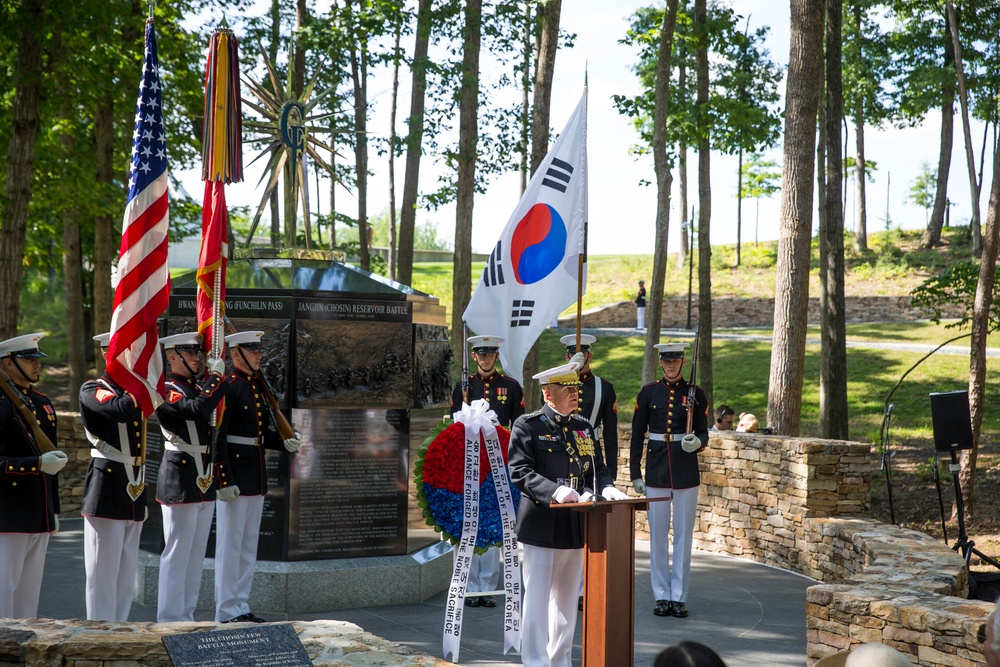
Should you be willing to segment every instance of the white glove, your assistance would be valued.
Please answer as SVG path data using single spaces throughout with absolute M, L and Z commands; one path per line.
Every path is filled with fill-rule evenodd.
M 580 500 L 580 496 L 577 491 L 566 486 L 560 485 L 553 494 L 552 502 L 559 504 L 577 502 Z
M 216 495 L 216 499 L 220 501 L 226 502 L 234 499 L 240 495 L 239 486 L 233 485 L 217 490 Z
M 583 367 L 585 363 L 585 356 L 583 352 L 578 352 L 573 355 L 569 361 L 570 364 L 575 364 L 577 370 Z
M 209 373 L 217 374 L 222 377 L 225 373 L 225 361 L 219 358 L 211 357 L 206 360 L 206 367 Z
M 641 478 L 637 478 L 632 480 L 633 487 L 637 494 L 642 495 L 646 495 L 646 486 L 644 482 Z
M 595 497 L 593 493 L 589 490 L 585 490 L 583 494 L 580 495 L 579 502 L 588 502 L 593 501 Z
M 681 446 L 684 451 L 690 453 L 696 452 L 697 450 L 701 448 L 702 444 L 699 438 L 694 434 L 685 434 L 681 441 Z
M 47 452 L 41 455 L 39 465 L 42 472 L 53 475 L 62 470 L 68 462 L 68 456 L 61 451 L 57 451 Z
M 283 445 L 286 450 L 291 453 L 295 452 L 300 448 L 301 444 L 301 436 L 299 432 L 294 432 L 295 437 L 287 439 L 283 441 Z
M 59 519 L 58 515 L 54 515 L 54 525 L 53 530 L 49 532 L 50 535 L 54 535 L 58 533 L 60 528 L 59 523 Z
M 619 490 L 613 485 L 609 485 L 602 490 L 601 494 L 605 500 L 627 500 L 628 496 Z

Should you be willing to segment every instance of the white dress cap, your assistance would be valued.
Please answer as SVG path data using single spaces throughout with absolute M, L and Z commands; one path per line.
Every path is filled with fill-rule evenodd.
M 178 347 L 201 347 L 201 335 L 197 332 L 184 332 L 160 338 L 160 343 L 164 350 L 168 350 Z
M 560 343 L 568 347 L 573 347 L 575 351 L 576 343 L 576 333 L 564 335 L 559 339 Z M 580 343 L 581 347 L 588 347 L 592 345 L 596 342 L 596 337 L 589 334 L 580 334 Z
M 225 338 L 226 343 L 231 346 L 259 346 L 261 343 L 261 339 L 264 334 L 264 331 L 244 331 L 228 335 Z
M 19 336 L 0 342 L 0 357 L 10 356 L 20 358 L 36 358 L 48 356 L 38 348 L 38 343 L 46 334 L 42 332 Z
M 467 339 L 473 350 L 484 349 L 498 349 L 500 344 L 504 342 L 503 338 L 495 336 L 474 336 Z

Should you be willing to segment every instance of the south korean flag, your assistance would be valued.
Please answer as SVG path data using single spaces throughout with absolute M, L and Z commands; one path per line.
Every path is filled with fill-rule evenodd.
M 494 248 L 463 317 L 469 328 L 476 333 L 495 335 L 506 339 L 500 346 L 500 358 L 506 373 L 521 383 L 524 360 L 531 347 L 551 320 L 577 300 L 578 282 L 586 289 L 587 169 L 586 135 L 587 131 L 587 89 L 559 137 L 532 178 Z M 582 277 L 577 269 L 582 256 L 584 269 Z

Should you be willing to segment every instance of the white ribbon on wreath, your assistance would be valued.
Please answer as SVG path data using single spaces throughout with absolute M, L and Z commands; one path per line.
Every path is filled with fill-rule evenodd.
M 516 538 L 514 531 L 515 511 L 510 485 L 495 424 L 498 419 L 485 400 L 480 399 L 462 407 L 453 416 L 454 421 L 465 426 L 465 453 L 462 533 L 456 553 L 455 564 L 447 599 L 443 643 L 444 658 L 458 662 L 465 594 L 479 526 L 480 444 L 481 437 L 485 446 L 493 475 L 503 531 L 501 559 L 504 573 L 505 611 L 504 654 L 512 648 L 520 650 L 521 573 Z

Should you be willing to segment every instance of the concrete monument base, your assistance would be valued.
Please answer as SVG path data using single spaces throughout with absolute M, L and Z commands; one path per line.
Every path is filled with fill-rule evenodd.
M 453 566 L 452 544 L 445 542 L 435 542 L 408 555 L 290 562 L 257 561 L 249 606 L 255 612 L 296 614 L 422 602 L 446 589 L 449 585 Z M 156 606 L 159 580 L 159 555 L 140 550 L 134 602 Z M 208 558 L 204 563 L 197 608 L 214 610 L 214 559 Z

